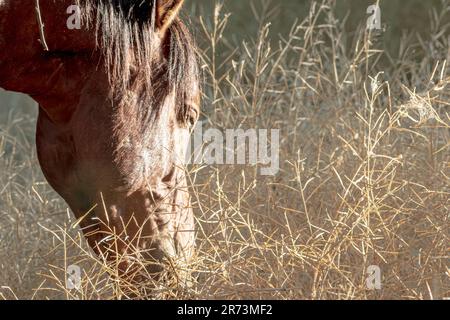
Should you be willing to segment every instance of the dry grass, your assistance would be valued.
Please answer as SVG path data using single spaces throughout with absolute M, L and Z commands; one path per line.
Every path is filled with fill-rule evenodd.
M 257 17 L 261 28 L 255 39 L 234 47 L 223 35 L 228 19 L 217 6 L 213 21 L 200 21 L 199 29 L 208 43 L 201 54 L 205 80 L 204 117 L 212 128 L 258 128 L 281 129 L 280 154 L 281 173 L 273 177 L 261 177 L 256 167 L 240 166 L 196 166 L 188 168 L 198 228 L 197 257 L 190 267 L 198 279 L 193 287 L 186 287 L 176 281 L 170 281 L 156 293 L 158 298 L 293 299 L 439 299 L 450 296 L 448 253 L 449 240 L 450 94 L 450 27 L 442 23 L 450 11 L 449 2 L 444 0 L 442 13 L 433 16 L 432 34 L 426 39 L 405 35 L 400 46 L 399 59 L 393 58 L 376 47 L 381 35 L 361 29 L 353 35 L 346 33 L 342 22 L 336 21 L 331 0 L 313 4 L 308 18 L 292 27 L 290 34 L 280 39 L 278 47 L 271 48 L 266 17 Z M 115 299 L 123 296 L 112 269 L 91 253 L 79 233 L 76 223 L 40 175 L 35 155 L 31 155 L 32 143 L 21 130 L 32 126 L 33 118 L 13 117 L 0 131 L 0 298 L 30 298 Z M 79 264 L 83 270 L 81 291 L 66 290 L 65 270 L 69 264 Z M 366 289 L 366 270 L 369 265 L 379 265 L 382 272 L 382 289 L 374 291 Z M 141 287 L 130 286 L 136 296 L 149 297 Z

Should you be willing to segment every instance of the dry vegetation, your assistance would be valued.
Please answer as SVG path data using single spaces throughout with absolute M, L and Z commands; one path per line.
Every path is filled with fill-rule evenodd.
M 204 118 L 212 128 L 281 128 L 280 173 L 273 177 L 261 177 L 256 167 L 242 166 L 209 166 L 189 167 L 193 203 L 198 223 L 197 257 L 190 267 L 198 280 L 190 289 L 175 280 L 158 289 L 158 297 L 168 298 L 283 299 L 439 299 L 450 296 L 448 254 L 449 238 L 450 112 L 450 27 L 442 22 L 450 12 L 450 3 L 443 1 L 443 10 L 432 15 L 432 32 L 427 39 L 412 35 L 403 37 L 397 59 L 376 47 L 383 32 L 367 32 L 363 26 L 352 35 L 344 31 L 344 23 L 335 19 L 332 1 L 313 2 L 309 16 L 292 27 L 290 34 L 280 38 L 278 42 L 270 41 L 267 22 L 271 15 L 256 17 L 261 27 L 257 37 L 234 47 L 222 34 L 227 25 L 227 16 L 217 6 L 213 21 L 199 21 L 197 36 L 207 39 L 208 45 L 202 44 L 202 63 L 205 79 Z M 65 205 L 43 181 L 29 135 L 22 130 L 34 128 L 33 117 L 13 116 L 0 130 L 0 299 L 29 298 L 112 299 L 123 297 L 116 280 L 107 274 L 113 270 L 90 252 Z M 73 263 L 83 267 L 82 286 L 80 291 L 66 289 L 65 269 Z M 372 291 L 366 289 L 366 268 L 376 264 L 382 269 L 382 290 Z M 142 288 L 131 288 L 143 298 L 148 297 Z

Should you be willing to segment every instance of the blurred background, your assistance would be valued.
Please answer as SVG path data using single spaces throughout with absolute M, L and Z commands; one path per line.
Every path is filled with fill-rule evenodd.
M 239 41 L 251 35 L 255 35 L 260 27 L 254 20 L 263 17 L 266 22 L 270 21 L 272 35 L 285 34 L 291 29 L 295 21 L 304 19 L 309 14 L 309 9 L 314 1 L 318 5 L 321 1 L 293 0 L 252 0 L 248 1 L 230 0 L 224 0 L 224 12 L 232 13 L 225 37 Z M 385 45 L 393 51 L 397 48 L 400 39 L 404 34 L 417 33 L 423 35 L 430 34 L 430 10 L 439 11 L 443 6 L 443 0 L 394 0 L 384 1 L 379 1 L 382 15 L 382 22 L 385 32 L 383 39 Z M 367 8 L 377 2 L 372 0 L 336 0 L 336 16 L 340 22 L 345 21 L 346 29 L 349 33 L 354 33 L 360 24 L 365 22 L 368 16 L 366 12 Z M 192 17 L 201 16 L 207 17 L 213 15 L 215 2 L 210 0 L 203 1 L 187 1 Z

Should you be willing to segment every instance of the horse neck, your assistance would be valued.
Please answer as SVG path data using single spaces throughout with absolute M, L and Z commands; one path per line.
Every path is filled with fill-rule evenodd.
M 67 30 L 67 23 L 68 16 L 67 9 L 72 4 L 73 0 L 40 1 L 40 11 L 41 22 L 37 17 L 35 6 L 35 1 L 25 1 L 9 0 L 0 9 L 0 86 L 7 90 L 28 94 L 46 109 L 51 117 L 56 120 L 64 119 L 68 116 L 59 114 L 59 109 L 69 110 L 75 106 L 84 82 L 94 68 L 91 61 L 97 59 L 94 53 L 95 45 L 95 32 L 88 30 Z M 44 40 L 48 47 L 48 52 L 43 44 Z M 20 20 L 20 28 L 15 27 Z

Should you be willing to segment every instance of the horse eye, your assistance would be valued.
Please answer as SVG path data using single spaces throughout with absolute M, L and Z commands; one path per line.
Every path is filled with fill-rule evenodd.
M 193 127 L 196 123 L 198 119 L 199 115 L 197 109 L 193 107 L 189 107 L 189 110 L 187 115 L 187 119 L 186 119 L 189 126 Z

